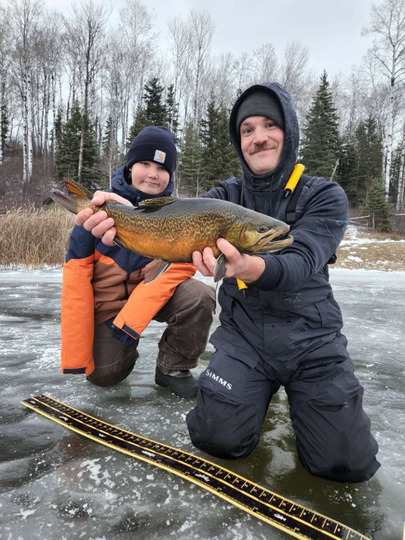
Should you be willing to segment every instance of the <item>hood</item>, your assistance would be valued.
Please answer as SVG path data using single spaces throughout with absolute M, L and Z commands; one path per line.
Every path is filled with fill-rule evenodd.
M 299 131 L 298 122 L 291 96 L 282 86 L 277 83 L 265 83 L 251 86 L 238 98 L 231 112 L 229 129 L 231 141 L 237 152 L 241 162 L 243 173 L 243 195 L 244 205 L 252 208 L 256 208 L 254 193 L 259 193 L 279 190 L 285 186 L 293 170 L 297 160 L 299 141 Z M 237 131 L 236 124 L 237 112 L 242 102 L 248 95 L 257 90 L 265 90 L 277 98 L 280 104 L 284 118 L 284 138 L 283 149 L 280 162 L 276 169 L 268 174 L 258 176 L 253 174 L 248 167 L 241 152 L 240 141 L 240 135 Z
M 125 164 L 113 174 L 112 183 L 111 182 L 112 188 L 108 191 L 112 191 L 129 200 L 133 205 L 137 206 L 140 201 L 154 198 L 171 196 L 174 190 L 174 182 L 172 176 L 168 185 L 164 191 L 158 194 L 154 195 L 147 194 L 133 187 L 126 179 L 129 175 Z

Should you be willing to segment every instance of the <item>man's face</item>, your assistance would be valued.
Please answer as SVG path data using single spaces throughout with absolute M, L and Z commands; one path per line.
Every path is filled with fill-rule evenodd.
M 276 125 L 273 120 L 262 116 L 252 116 L 245 119 L 241 124 L 240 128 L 241 148 L 243 156 L 251 172 L 257 175 L 262 175 L 272 172 L 278 165 L 280 161 L 283 148 L 284 136 L 283 130 Z

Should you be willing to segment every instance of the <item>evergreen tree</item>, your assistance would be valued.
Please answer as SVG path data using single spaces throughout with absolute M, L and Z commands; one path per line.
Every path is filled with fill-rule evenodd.
M 368 188 L 370 187 L 374 179 L 382 177 L 383 150 L 382 145 L 382 138 L 379 132 L 376 121 L 371 116 L 364 122 L 360 122 L 356 132 L 358 159 L 357 173 L 358 177 L 358 199 L 360 203 L 365 200 Z
M 0 128 L 0 142 L 2 151 L 4 152 L 6 146 L 6 142 L 8 134 L 9 128 L 9 121 L 7 109 L 6 104 L 3 104 L 2 109 L 2 117 L 1 115 L 2 120 Z
M 368 178 L 367 172 L 368 150 L 368 142 L 367 131 L 365 123 L 361 120 L 355 132 L 357 160 L 356 161 L 355 180 L 352 191 L 353 202 L 358 206 L 359 203 L 364 202 L 369 186 L 370 178 Z M 373 175 L 373 178 L 379 177 L 382 171 L 378 171 L 377 175 Z
M 102 145 L 102 152 L 104 156 L 112 157 L 116 157 L 118 145 L 117 138 L 116 128 L 110 114 L 107 119 L 103 138 Z
M 202 195 L 204 192 L 204 188 L 200 185 L 201 179 L 202 149 L 199 139 L 198 133 L 193 123 L 191 121 L 187 126 L 185 132 L 179 155 L 178 178 L 177 187 L 189 195 L 198 196 Z
M 108 173 L 109 178 L 111 179 L 113 173 L 120 165 L 122 161 L 122 156 L 119 155 L 118 150 L 117 129 L 116 125 L 111 116 L 109 116 L 106 123 L 105 131 L 102 143 L 102 150 L 104 166 L 104 170 Z
M 392 229 L 390 218 L 391 214 L 390 206 L 385 197 L 385 186 L 382 178 L 373 181 L 367 195 L 366 204 L 366 210 L 371 216 L 372 228 L 375 229 L 386 232 L 390 232 Z
M 139 107 L 130 130 L 127 141 L 127 149 L 131 146 L 133 140 L 139 133 L 142 129 L 148 125 L 145 110 L 141 107 Z
M 330 179 L 338 158 L 340 146 L 338 120 L 336 109 L 333 104 L 333 99 L 325 71 L 321 78 L 321 83 L 306 118 L 306 122 L 303 131 L 304 138 L 302 148 L 302 159 L 308 174 L 320 176 Z
M 163 126 L 167 126 L 167 112 L 165 104 L 163 102 L 163 93 L 164 89 L 159 82 L 159 78 L 153 77 L 145 86 L 145 92 L 144 97 L 145 105 L 146 125 Z
M 366 195 L 369 188 L 374 178 L 379 178 L 382 174 L 382 162 L 383 158 L 382 139 L 377 127 L 377 122 L 370 116 L 366 121 L 361 121 L 352 137 L 343 137 L 341 146 L 339 159 L 338 178 L 340 184 L 345 190 L 347 194 L 351 205 L 357 207 L 365 203 Z
M 202 175 L 203 179 L 201 184 L 206 192 L 222 180 L 240 173 L 239 161 L 236 153 L 230 141 L 228 128 L 229 124 L 229 114 L 226 108 L 222 104 L 216 108 L 214 95 L 212 95 L 207 105 L 206 114 L 201 122 L 200 139 L 203 147 L 202 162 Z
M 58 109 L 57 115 L 54 123 L 53 132 L 54 142 L 54 146 L 56 153 L 57 153 L 60 147 L 62 134 L 62 113 L 61 109 Z
M 202 174 L 207 184 L 209 184 L 211 180 L 215 175 L 215 159 L 216 149 L 218 113 L 214 97 L 212 93 L 206 109 L 206 113 L 200 123 L 200 132 L 199 134 L 201 143 L 203 148 L 202 153 Z
M 393 202 L 397 199 L 398 188 L 401 171 L 401 157 L 402 149 L 401 145 L 394 150 L 392 158 L 390 173 L 390 183 L 389 200 Z
M 77 179 L 78 172 L 80 141 L 82 125 L 82 113 L 77 102 L 72 106 L 71 116 L 67 122 L 63 125 L 58 150 L 56 157 L 55 164 L 56 173 L 59 178 L 66 176 L 70 178 Z M 99 175 L 94 166 L 98 163 L 98 149 L 96 141 L 96 137 L 93 126 L 88 123 L 85 129 L 86 136 L 84 141 L 83 162 L 83 166 L 81 179 L 81 183 L 90 190 L 101 187 L 95 183 L 99 180 Z
M 347 195 L 351 206 L 357 206 L 358 199 L 357 182 L 358 156 L 355 136 L 345 135 L 342 139 L 339 156 L 338 177 L 338 181 L 339 183 L 345 191 Z
M 80 109 L 77 103 L 74 103 L 72 107 L 70 119 L 65 124 L 61 123 L 60 135 L 58 139 L 57 152 L 55 162 L 56 175 L 60 178 L 66 176 L 70 178 L 76 178 L 78 169 L 78 155 L 80 143 L 81 115 Z
M 241 176 L 241 169 L 237 153 L 231 143 L 229 135 L 229 111 L 221 104 L 218 111 L 216 130 L 215 165 L 214 173 L 210 187 L 212 187 L 220 181 L 230 177 L 231 176 Z
M 175 100 L 174 85 L 172 84 L 167 88 L 166 107 L 166 116 L 167 126 L 173 134 L 177 142 L 177 136 L 179 124 L 179 116 L 178 105 Z

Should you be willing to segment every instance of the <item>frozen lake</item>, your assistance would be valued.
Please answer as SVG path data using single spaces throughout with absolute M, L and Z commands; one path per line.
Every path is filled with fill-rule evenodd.
M 184 418 L 194 402 L 181 400 L 153 383 L 158 339 L 164 326 L 153 322 L 141 338 L 137 366 L 128 379 L 114 388 L 102 389 L 89 384 L 83 376 L 61 376 L 59 366 L 61 269 L 44 271 L 0 270 L 0 388 L 0 538 L 9 540 L 48 539 L 124 540 L 136 538 L 151 539 L 251 540 L 288 538 L 284 534 L 202 489 L 170 473 L 83 438 L 21 405 L 21 400 L 44 392 L 92 415 L 141 435 L 207 458 L 273 491 L 343 523 L 376 540 L 402 540 L 405 500 L 405 404 L 404 400 L 405 344 L 405 274 L 332 269 L 331 277 L 336 297 L 342 307 L 350 351 L 356 365 L 357 375 L 365 389 L 365 408 L 371 419 L 373 432 L 380 446 L 379 459 L 382 465 L 375 477 L 366 483 L 352 485 L 335 483 L 311 477 L 297 461 L 285 392 L 281 390 L 271 403 L 260 444 L 247 460 L 229 462 L 207 456 L 191 445 Z M 207 365 L 211 352 L 210 346 L 201 359 L 197 374 Z

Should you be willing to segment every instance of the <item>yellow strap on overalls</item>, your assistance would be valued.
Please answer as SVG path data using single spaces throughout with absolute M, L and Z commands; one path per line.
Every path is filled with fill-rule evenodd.
M 297 164 L 296 164 L 292 173 L 284 189 L 285 193 L 285 197 L 293 193 L 305 169 L 305 165 L 299 163 Z
M 239 291 L 243 291 L 248 288 L 245 282 L 237 278 L 236 279 Z
M 292 173 L 284 188 L 285 193 L 285 197 L 291 195 L 294 191 L 306 167 L 301 163 L 296 164 Z M 246 296 L 246 289 L 248 288 L 245 282 L 237 278 L 236 279 L 239 292 L 240 291 Z

